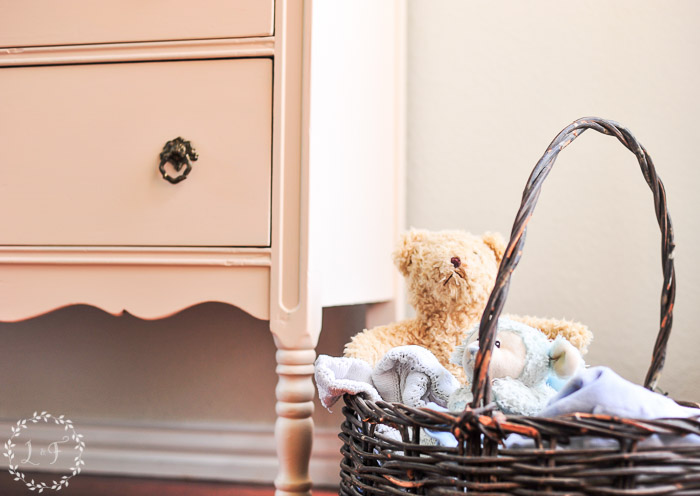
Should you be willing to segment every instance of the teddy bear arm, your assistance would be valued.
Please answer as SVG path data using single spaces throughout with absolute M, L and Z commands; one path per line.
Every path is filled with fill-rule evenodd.
M 593 334 L 587 326 L 581 323 L 572 321 L 528 316 L 519 316 L 509 315 L 508 318 L 541 330 L 549 339 L 553 339 L 559 336 L 566 338 L 570 343 L 580 351 L 582 355 L 587 353 L 588 347 L 592 340 Z
M 344 351 L 344 356 L 361 359 L 369 363 L 373 366 L 391 349 L 398 346 L 413 344 L 417 344 L 411 337 L 410 329 L 412 321 L 404 321 L 396 323 L 377 327 L 363 331 L 352 337 L 350 342 L 346 344 Z

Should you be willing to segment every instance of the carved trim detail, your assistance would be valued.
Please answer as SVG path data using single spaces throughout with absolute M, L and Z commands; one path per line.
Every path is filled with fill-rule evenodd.
M 274 53 L 274 37 L 263 37 L 259 38 L 195 40 L 185 41 L 104 44 L 15 48 L 0 48 L 0 66 L 15 66 L 119 62 L 140 61 L 257 57 L 272 57 Z
M 271 267 L 270 248 L 251 249 L 239 248 L 155 248 L 141 247 L 137 248 L 123 247 L 50 247 L 0 247 L 0 265 L 110 265 L 187 266 L 257 267 Z

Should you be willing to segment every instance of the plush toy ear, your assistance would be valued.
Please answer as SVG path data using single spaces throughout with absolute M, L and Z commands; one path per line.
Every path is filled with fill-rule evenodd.
M 559 336 L 552 342 L 549 354 L 551 368 L 555 375 L 563 379 L 569 378 L 585 366 L 583 359 L 579 350 L 563 337 Z
M 501 264 L 500 263 L 503 257 L 505 250 L 506 245 L 503 237 L 498 233 L 494 233 L 488 232 L 482 235 L 482 240 L 494 253 L 496 257 L 497 263 Z
M 461 344 L 456 346 L 453 351 L 450 357 L 450 363 L 463 367 L 465 365 L 464 361 L 464 357 L 466 353 L 469 346 L 473 343 L 472 339 L 479 329 L 478 323 L 465 333 L 463 340 Z
M 412 262 L 412 257 L 415 252 L 416 246 L 418 243 L 422 242 L 425 237 L 425 231 L 421 230 L 411 229 L 401 235 L 398 245 L 393 254 L 393 261 L 403 276 L 407 276 Z

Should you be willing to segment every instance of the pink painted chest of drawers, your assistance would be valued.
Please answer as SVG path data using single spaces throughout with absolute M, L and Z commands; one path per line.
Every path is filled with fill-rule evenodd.
M 0 194 L 0 320 L 17 322 L 71 304 L 92 304 L 116 315 L 125 311 L 145 319 L 165 317 L 197 303 L 216 300 L 235 305 L 258 318 L 268 320 L 278 348 L 277 439 L 280 470 L 276 483 L 279 494 L 307 494 L 311 486 L 308 474 L 314 389 L 311 380 L 323 306 L 393 302 L 399 287 L 388 256 L 402 223 L 403 143 L 403 6 L 401 2 L 324 2 L 269 0 L 139 1 L 35 0 L 0 3 L 0 133 L 3 164 Z M 166 143 L 181 135 L 198 153 L 186 179 L 172 185 L 162 174 L 160 154 Z M 165 167 L 171 179 L 181 174 L 166 160 Z M 383 304 L 369 314 L 378 315 L 390 308 Z

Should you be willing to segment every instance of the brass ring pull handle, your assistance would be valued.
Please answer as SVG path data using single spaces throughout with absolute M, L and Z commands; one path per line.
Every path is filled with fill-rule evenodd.
M 197 161 L 198 155 L 189 142 L 180 137 L 178 137 L 166 143 L 160 155 L 160 161 L 159 170 L 164 179 L 173 184 L 176 184 L 186 179 L 192 168 L 192 162 Z M 175 176 L 171 176 L 165 169 L 166 163 L 170 163 L 178 173 L 182 174 Z

